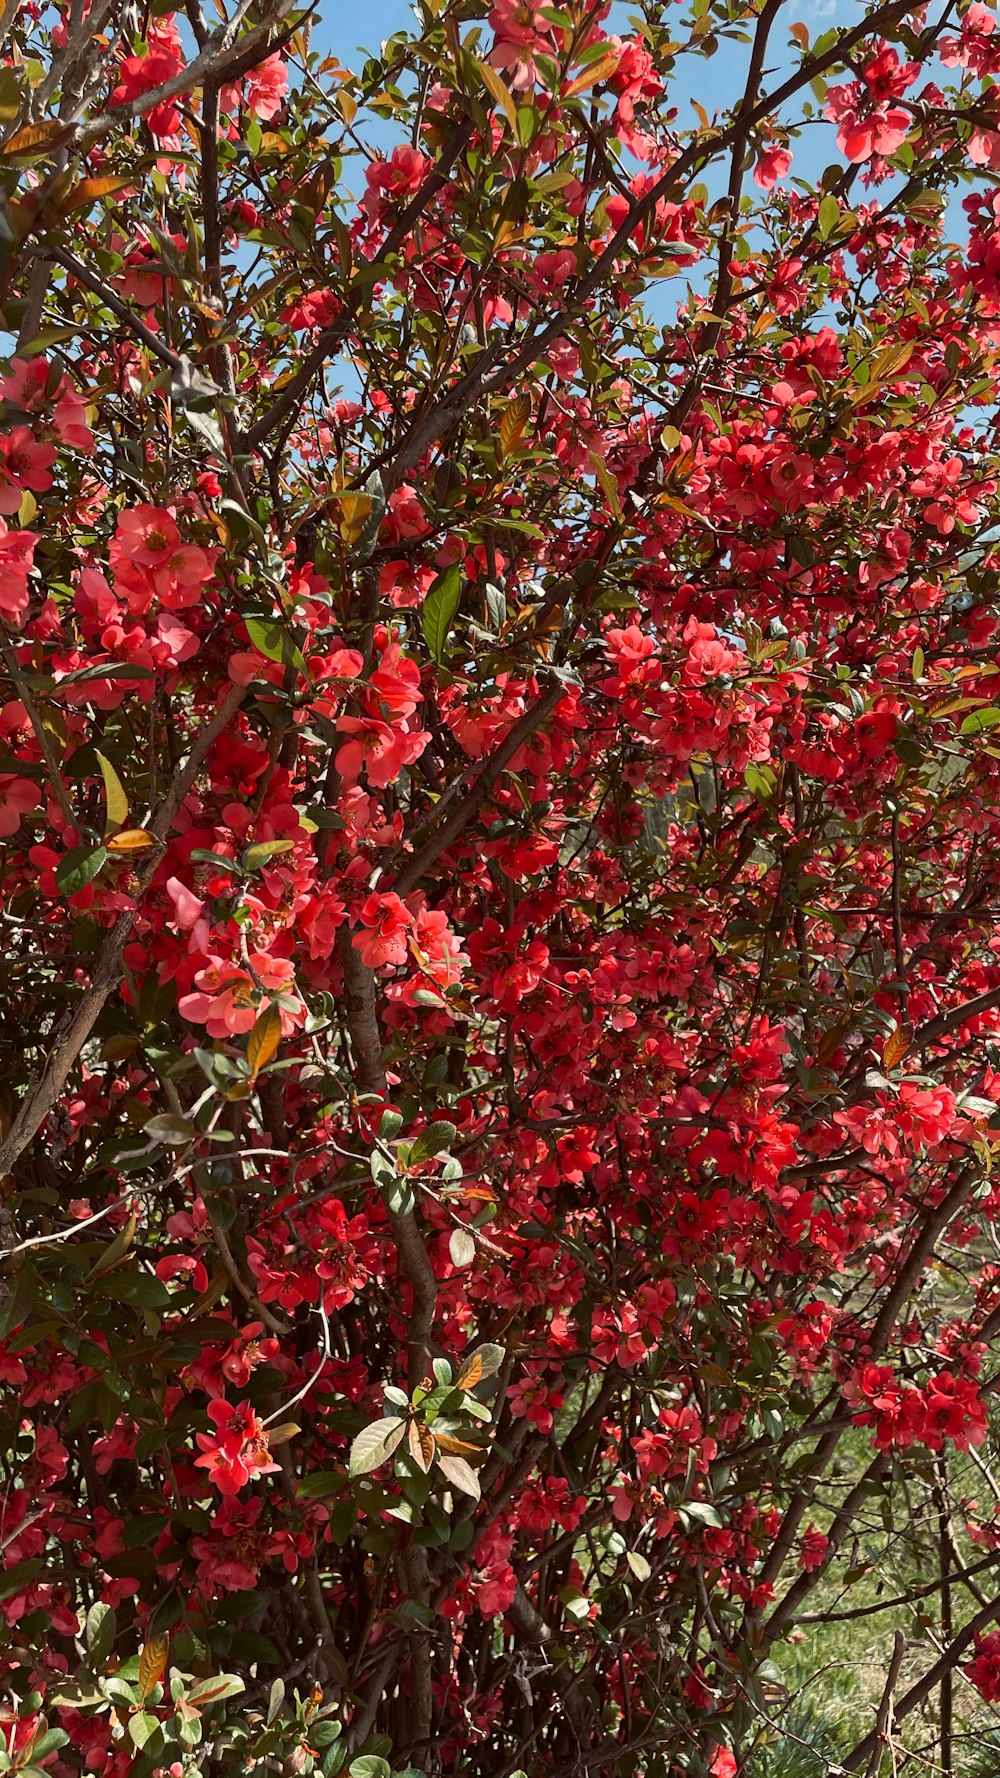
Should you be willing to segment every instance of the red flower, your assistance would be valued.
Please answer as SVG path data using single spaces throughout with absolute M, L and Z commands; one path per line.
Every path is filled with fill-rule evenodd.
M 361 953 L 363 962 L 369 967 L 376 968 L 386 964 L 403 964 L 407 956 L 407 934 L 413 923 L 413 916 L 400 898 L 395 893 L 371 894 L 360 908 L 359 917 L 366 930 L 355 934 L 351 942 Z
M 203 1453 L 195 1461 L 195 1466 L 208 1470 L 210 1479 L 223 1495 L 233 1495 L 256 1476 L 277 1471 L 279 1465 L 270 1460 L 266 1429 L 248 1403 L 232 1404 L 218 1397 L 208 1404 L 208 1416 L 217 1430 L 214 1434 L 196 1434 L 196 1441 Z

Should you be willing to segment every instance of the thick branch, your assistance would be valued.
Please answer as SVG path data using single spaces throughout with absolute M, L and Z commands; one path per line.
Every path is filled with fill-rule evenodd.
M 376 1008 L 374 972 L 364 963 L 348 929 L 342 927 L 340 949 L 343 969 L 345 1016 L 351 1040 L 358 1086 L 363 1093 L 385 1096 L 387 1087 Z M 403 1273 L 409 1279 L 413 1293 L 409 1327 L 409 1370 L 411 1389 L 421 1382 L 431 1369 L 431 1338 L 437 1296 L 437 1283 L 414 1212 L 401 1214 L 390 1206 L 385 1190 L 382 1196 Z
M 895 1707 L 893 1714 L 896 1721 L 900 1721 L 915 1710 L 938 1686 L 944 1676 L 956 1668 L 978 1633 L 991 1624 L 1000 1614 L 1000 1596 L 986 1603 L 976 1615 L 948 1645 L 938 1659 L 910 1689 Z M 878 1745 L 880 1731 L 877 1727 L 852 1749 L 842 1763 L 846 1772 L 854 1771 L 868 1762 Z

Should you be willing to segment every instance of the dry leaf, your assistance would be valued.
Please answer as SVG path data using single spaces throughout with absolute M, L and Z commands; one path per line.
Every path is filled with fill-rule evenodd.
M 302 1430 L 296 1422 L 286 1422 L 268 1429 L 267 1436 L 267 1442 L 270 1449 L 287 1442 L 296 1436 Z
M 138 1683 L 140 1705 L 144 1704 L 151 1693 L 161 1680 L 165 1671 L 169 1644 L 167 1636 L 158 1636 L 150 1639 L 144 1646 L 140 1655 Z
M 562 98 L 567 99 L 607 80 L 616 73 L 620 59 L 620 51 L 611 51 L 589 66 L 563 89 Z
M 436 1434 L 437 1443 L 440 1449 L 447 1454 L 459 1456 L 466 1454 L 474 1456 L 482 1456 L 482 1451 L 480 1447 L 446 1434 L 440 1432 Z
M 258 1017 L 249 1035 L 247 1046 L 247 1059 L 254 1079 L 277 1051 L 281 1036 L 281 1016 L 277 1007 L 272 1003 Z
M 912 1034 L 908 1028 L 898 1024 L 886 1039 L 882 1052 L 882 1063 L 885 1070 L 889 1072 L 898 1065 L 909 1051 Z
M 501 108 L 512 131 L 516 131 L 517 112 L 515 102 L 512 95 L 500 77 L 489 64 L 474 57 L 477 69 L 485 86 L 495 101 Z
M 428 1428 L 415 1420 L 411 1420 L 408 1425 L 407 1438 L 409 1452 L 413 1460 L 424 1474 L 428 1472 L 435 1455 L 435 1440 Z
M 503 460 L 515 449 L 523 435 L 531 414 L 531 400 L 527 395 L 522 395 L 508 404 L 501 419 L 499 429 L 499 455 Z
M 456 1387 L 465 1390 L 472 1390 L 483 1377 L 484 1367 L 481 1353 L 476 1351 L 470 1357 L 460 1372 L 456 1382 Z
M 142 852 L 158 846 L 162 843 L 153 834 L 143 829 L 125 829 L 106 841 L 106 849 L 110 854 L 119 856 Z

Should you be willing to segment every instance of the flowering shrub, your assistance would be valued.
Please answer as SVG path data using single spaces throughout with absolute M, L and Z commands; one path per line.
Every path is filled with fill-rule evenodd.
M 377 1778 L 736 1777 L 774 1729 L 775 1653 L 875 1541 L 886 1576 L 908 1550 L 935 1640 L 892 1663 L 894 1734 L 940 1696 L 940 1766 L 950 1771 L 950 1676 L 1000 1698 L 999 1601 L 951 1584 L 996 1559 L 993 1495 L 964 1481 L 995 1454 L 991 1346 L 999 1329 L 1000 960 L 998 498 L 1000 32 L 983 4 L 927 12 L 879 0 L 813 41 L 789 0 L 694 0 L 620 22 L 607 4 L 417 3 L 416 22 L 350 71 L 325 54 L 312 15 L 264 0 L 248 8 L 58 8 L 14 0 L 0 26 L 0 324 L 0 820 L 4 946 L 0 984 L 0 1419 L 0 1770 L 186 1778 L 279 1772 Z M 722 44 L 747 72 L 711 116 L 691 98 L 691 73 Z M 886 1718 L 842 1762 L 874 1773 Z

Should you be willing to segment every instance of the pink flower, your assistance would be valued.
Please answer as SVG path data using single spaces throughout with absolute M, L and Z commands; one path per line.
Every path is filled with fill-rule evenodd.
M 580 357 L 578 347 L 565 337 L 560 337 L 549 345 L 545 354 L 546 360 L 558 378 L 563 381 L 571 380 L 580 371 Z
M 825 116 L 838 124 L 837 145 L 850 163 L 859 164 L 877 155 L 886 156 L 896 152 L 906 138 L 910 128 L 910 114 L 900 108 L 880 104 L 863 115 L 859 108 L 864 102 L 860 83 L 854 82 L 828 90 Z
M 337 731 L 353 736 L 339 748 L 335 761 L 336 767 L 348 784 L 356 783 L 363 769 L 371 786 L 380 788 L 396 781 L 405 767 L 421 755 L 431 738 L 427 731 L 410 730 L 405 722 L 394 727 L 375 717 L 360 718 L 343 715 L 337 718 Z
M 543 11 L 532 4 L 530 0 L 495 0 L 487 20 L 495 32 L 495 43 L 487 58 L 493 66 L 506 72 L 508 84 L 515 92 L 524 91 L 533 86 L 540 76 L 533 58 L 536 53 L 552 57 L 553 47 L 549 24 Z
M 287 68 L 278 54 L 270 55 L 258 68 L 251 71 L 243 83 L 234 83 L 223 88 L 220 97 L 220 107 L 225 112 L 239 111 L 242 102 L 251 113 L 265 121 L 273 119 L 280 109 L 288 86 Z
M 182 1016 L 193 1022 L 204 1023 L 209 1037 L 225 1037 L 249 1032 L 262 1011 L 273 1003 L 280 1008 L 283 1033 L 287 1035 L 305 1020 L 305 1008 L 294 993 L 294 968 L 290 961 L 271 957 L 267 953 L 250 951 L 247 970 L 213 955 L 195 977 L 196 991 L 181 997 L 177 1006 Z
M 720 1744 L 715 1750 L 709 1769 L 712 1778 L 735 1778 L 738 1769 L 736 1757 L 730 1749 Z
M 213 571 L 215 553 L 195 545 L 184 544 L 172 515 L 166 510 L 145 503 L 120 513 L 109 553 L 117 589 L 135 614 L 144 614 L 155 600 L 172 611 L 193 606 L 203 599 Z
M 131 56 L 124 59 L 118 68 L 122 80 L 112 93 L 112 106 L 120 106 L 132 102 L 167 82 L 178 73 L 182 65 L 180 56 L 165 48 L 152 50 L 144 56 Z M 181 116 L 174 98 L 157 104 L 145 114 L 145 121 L 152 135 L 162 139 L 174 137 L 180 128 Z
M 430 977 L 442 990 L 454 986 L 460 978 L 469 961 L 462 951 L 460 941 L 450 929 L 446 914 L 442 911 L 426 909 L 418 914 L 410 940 L 410 947 L 424 975 Z
M 808 1572 L 823 1566 L 829 1542 L 828 1537 L 810 1525 L 803 1534 L 801 1552 L 799 1558 L 799 1567 Z
M 163 509 L 145 504 L 121 512 L 118 517 L 116 541 L 124 558 L 142 567 L 158 567 L 167 563 L 180 547 L 181 541 L 179 530 L 170 514 Z
M 38 539 L 33 532 L 22 530 L 10 531 L 0 518 L 0 615 L 19 624 L 28 606 L 28 576 L 32 568 L 33 551 Z
M 167 880 L 165 887 L 173 905 L 173 917 L 170 923 L 179 931 L 190 935 L 188 950 L 207 953 L 210 940 L 210 923 L 206 916 L 206 904 L 174 875 Z
M 18 831 L 23 816 L 42 802 L 40 788 L 31 780 L 4 774 L 0 776 L 0 838 L 9 837 Z
M 223 1495 L 234 1495 L 255 1476 L 276 1471 L 280 1467 L 270 1459 L 266 1429 L 248 1403 L 232 1404 L 217 1397 L 208 1404 L 208 1415 L 216 1430 L 214 1434 L 196 1434 L 196 1441 L 202 1453 L 195 1461 L 195 1466 L 207 1469 L 210 1479 Z
M 49 471 L 56 458 L 55 447 L 37 441 L 32 431 L 27 426 L 18 426 L 0 437 L 0 513 L 14 513 L 19 509 L 25 489 L 40 492 L 47 490 L 52 484 L 52 477 Z
M 366 172 L 367 189 L 365 203 L 369 216 L 375 221 L 392 205 L 416 195 L 430 163 L 417 148 L 402 144 L 395 147 L 389 160 L 370 162 Z
M 759 188 L 765 191 L 771 190 L 779 178 L 783 178 L 792 164 L 792 155 L 789 150 L 773 143 L 762 149 L 756 164 L 753 177 Z
M 413 922 L 413 917 L 399 896 L 393 893 L 370 895 L 360 909 L 360 919 L 366 930 L 355 934 L 351 944 L 361 952 L 363 962 L 369 967 L 374 968 L 387 964 L 403 964 L 407 959 L 407 933 Z

